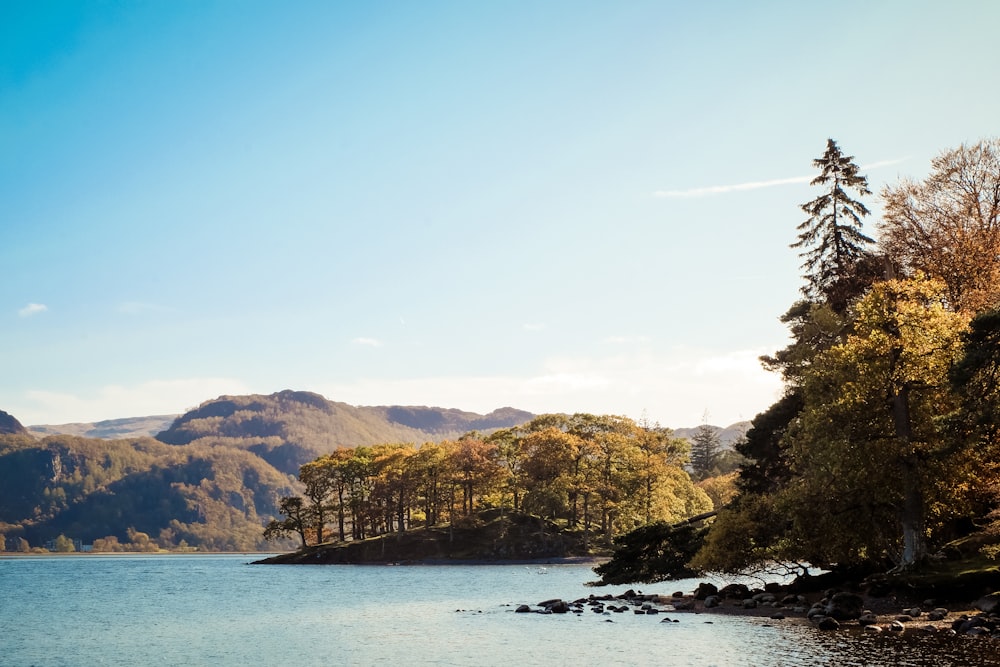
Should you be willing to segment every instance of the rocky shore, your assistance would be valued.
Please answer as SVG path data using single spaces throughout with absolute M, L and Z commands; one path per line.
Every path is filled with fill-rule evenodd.
M 550 599 L 534 604 L 522 604 L 515 608 L 516 613 L 557 614 L 600 614 L 612 622 L 616 614 L 662 616 L 660 622 L 678 622 L 678 617 L 685 614 L 720 614 L 762 617 L 774 622 L 809 624 L 823 631 L 844 631 L 897 634 L 932 633 L 1000 638 L 1000 593 L 984 596 L 971 604 L 957 605 L 942 605 L 931 599 L 908 605 L 895 598 L 876 597 L 832 589 L 810 594 L 790 592 L 785 587 L 770 585 L 762 589 L 751 589 L 742 584 L 730 584 L 720 589 L 711 583 L 703 582 L 691 594 L 680 591 L 667 595 L 630 590 L 618 595 L 592 595 L 574 600 Z

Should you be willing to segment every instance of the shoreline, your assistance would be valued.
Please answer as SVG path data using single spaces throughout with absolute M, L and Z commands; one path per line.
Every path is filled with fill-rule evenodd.
M 779 592 L 748 591 L 744 596 L 720 596 L 712 594 L 702 597 L 697 590 L 693 593 L 676 592 L 670 595 L 630 591 L 621 594 L 592 595 L 571 601 L 552 599 L 532 605 L 520 605 L 516 611 L 520 613 L 557 614 L 594 612 L 606 616 L 622 613 L 663 616 L 662 622 L 679 622 L 677 618 L 685 616 L 744 618 L 764 621 L 769 625 L 787 624 L 813 627 L 819 632 L 841 632 L 855 635 L 863 634 L 899 636 L 936 635 L 943 637 L 975 636 L 990 639 L 1000 639 L 1000 615 L 984 613 L 974 604 L 937 603 L 931 599 L 914 605 L 894 597 L 883 598 L 831 590 L 804 595 Z

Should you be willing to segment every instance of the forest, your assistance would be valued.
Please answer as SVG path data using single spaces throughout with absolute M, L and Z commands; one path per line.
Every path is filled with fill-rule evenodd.
M 882 190 L 883 218 L 876 224 L 877 242 L 864 231 L 863 220 L 870 212 L 862 200 L 873 194 L 855 162 L 831 138 L 823 155 L 814 161 L 816 198 L 800 206 L 806 216 L 792 245 L 804 260 L 801 299 L 792 304 L 781 320 L 789 326 L 792 343 L 761 361 L 784 379 L 785 395 L 754 419 L 738 451 L 747 458 L 736 479 L 738 493 L 714 518 L 696 530 L 673 531 L 663 527 L 627 536 L 613 562 L 598 571 L 607 580 L 652 581 L 692 572 L 748 573 L 779 564 L 804 572 L 808 566 L 867 572 L 911 573 L 947 560 L 974 559 L 991 568 L 1000 552 L 1000 436 L 1000 140 L 991 139 L 943 151 L 932 161 L 930 175 L 922 181 L 905 179 Z M 647 556 L 658 550 L 682 555 L 665 564 Z
M 638 424 L 627 417 L 581 414 L 567 415 L 544 414 L 516 427 L 498 429 L 485 436 L 472 431 L 455 440 L 410 444 L 383 444 L 370 447 L 341 448 L 300 467 L 299 479 L 305 488 L 304 494 L 282 498 L 281 509 L 285 519 L 272 521 L 265 532 L 268 537 L 297 536 L 301 546 L 332 541 L 346 541 L 470 519 L 479 509 L 498 508 L 535 515 L 583 533 L 586 542 L 609 547 L 613 537 L 656 521 L 672 522 L 713 509 L 713 500 L 686 472 L 691 446 L 687 440 L 674 437 L 670 429 Z

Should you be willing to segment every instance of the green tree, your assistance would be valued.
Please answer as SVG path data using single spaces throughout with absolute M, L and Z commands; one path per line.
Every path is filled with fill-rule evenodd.
M 313 529 L 315 533 L 315 544 L 323 543 L 326 520 L 332 508 L 330 502 L 333 494 L 337 487 L 337 481 L 336 470 L 329 457 L 321 457 L 316 460 L 300 466 L 299 479 L 305 486 L 304 495 L 309 502 L 309 515 L 313 520 Z
M 823 193 L 800 208 L 810 216 L 798 226 L 798 239 L 790 247 L 801 248 L 806 282 L 801 292 L 809 299 L 829 302 L 838 312 L 846 307 L 849 297 L 858 293 L 858 270 L 869 256 L 869 247 L 875 242 L 862 232 L 862 218 L 870 213 L 861 201 L 852 198 L 849 192 L 853 191 L 858 196 L 871 195 L 866 176 L 861 176 L 852 156 L 845 156 L 835 141 L 829 138 L 825 154 L 812 162 L 822 172 L 811 181 L 811 186 L 823 186 Z
M 62 553 L 68 553 L 76 551 L 73 540 L 61 534 L 54 540 L 54 551 Z
M 299 537 L 301 544 L 301 548 L 305 548 L 307 544 L 306 532 L 311 523 L 311 518 L 307 508 L 302 498 L 297 496 L 288 496 L 280 499 L 279 506 L 280 511 L 286 518 L 282 520 L 271 520 L 264 529 L 264 538 L 269 541 L 295 535 Z
M 701 572 L 689 564 L 705 538 L 705 527 L 694 524 L 676 526 L 661 521 L 640 527 L 616 538 L 614 557 L 593 569 L 601 577 L 597 585 L 610 585 L 634 583 L 652 583 L 698 576 Z
M 801 557 L 815 563 L 876 561 L 884 556 L 906 569 L 926 556 L 926 536 L 933 533 L 943 516 L 930 516 L 930 509 L 957 508 L 962 499 L 951 490 L 964 488 L 963 452 L 956 450 L 942 432 L 939 417 L 951 410 L 956 402 L 947 380 L 949 368 L 959 356 L 966 318 L 945 308 L 941 282 L 913 280 L 880 282 L 856 306 L 853 332 L 843 342 L 818 355 L 803 383 L 804 410 L 789 434 L 795 477 L 785 491 Z
M 702 423 L 696 430 L 692 438 L 691 449 L 691 469 L 696 480 L 702 480 L 712 475 L 715 469 L 717 460 L 721 452 L 722 447 L 718 429 L 707 423 L 707 412 Z

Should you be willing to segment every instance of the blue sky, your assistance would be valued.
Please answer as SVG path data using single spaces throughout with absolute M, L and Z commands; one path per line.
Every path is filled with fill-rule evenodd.
M 995 84 L 1000 2 L 642 2 L 71 2 L 6 0 L 0 7 L 0 405 L 27 425 L 181 412 L 217 395 L 302 389 L 355 405 L 435 405 L 483 412 L 509 405 L 527 410 L 626 414 L 675 427 L 749 419 L 776 399 L 781 384 L 756 361 L 787 341 L 779 317 L 796 298 L 801 282 L 794 241 L 815 159 L 831 136 L 864 167 L 874 192 L 902 177 L 923 178 L 937 152 L 998 133 L 1000 91 Z M 880 202 L 872 196 L 868 231 L 874 233 Z

